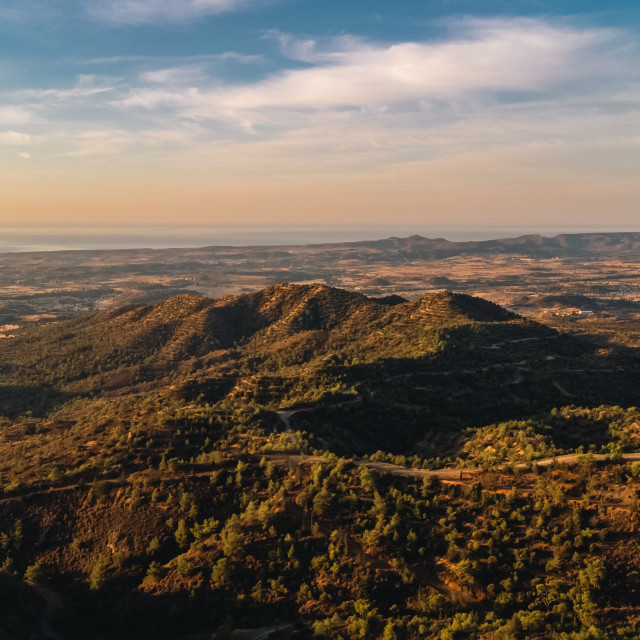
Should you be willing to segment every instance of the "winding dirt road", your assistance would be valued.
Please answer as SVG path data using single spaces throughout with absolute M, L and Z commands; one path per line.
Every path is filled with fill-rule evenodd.
M 433 477 L 445 480 L 463 480 L 484 472 L 483 468 L 475 467 L 447 467 L 436 469 L 417 469 L 389 463 L 365 460 L 351 460 L 356 466 L 365 466 L 376 473 L 415 478 L 427 477 Z M 305 464 L 326 463 L 325 459 L 321 456 L 307 456 L 295 454 L 279 453 L 273 453 L 263 456 L 269 461 L 280 466 L 287 466 Z M 44 489 L 39 489 L 29 492 L 0 498 L 0 504 L 15 501 L 34 496 L 73 490 L 80 488 L 80 483 Z M 555 463 L 569 465 L 575 465 L 587 456 L 584 454 L 568 454 L 538 459 L 531 462 L 539 467 L 547 467 Z M 640 462 L 640 452 L 622 453 L 614 458 L 607 454 L 590 454 L 593 461 L 597 463 L 608 461 Z M 118 478 L 96 478 L 95 481 L 116 485 L 127 485 L 127 479 Z M 212 469 L 186 474 L 190 477 L 206 477 L 210 476 Z M 530 463 L 521 462 L 515 464 L 518 469 L 529 469 Z M 505 463 L 498 466 L 498 471 L 511 467 L 511 463 Z M 87 488 L 91 487 L 91 481 L 81 485 Z
M 275 633 L 293 628 L 293 624 L 289 623 L 283 623 L 281 624 L 265 627 L 240 631 L 238 638 L 240 640 L 266 640 Z
M 389 463 L 363 460 L 358 461 L 354 460 L 355 465 L 364 466 L 375 472 L 382 474 L 386 473 L 397 476 L 418 478 L 423 477 L 434 477 L 445 480 L 461 480 L 482 473 L 483 469 L 476 467 L 454 467 L 435 469 L 415 469 Z M 304 456 L 278 453 L 264 456 L 275 464 L 281 465 L 325 463 L 324 457 L 318 456 Z M 554 457 L 542 458 L 531 462 L 540 467 L 549 467 L 555 462 L 559 464 L 574 465 L 586 458 L 585 454 L 568 454 Z M 619 459 L 626 462 L 640 461 L 640 452 L 620 454 Z M 591 454 L 593 462 L 617 461 L 606 454 Z M 515 464 L 518 469 L 527 469 L 530 464 L 523 462 Z M 504 469 L 512 465 L 502 464 L 497 468 Z
M 296 414 L 304 412 L 309 412 L 323 409 L 332 408 L 345 407 L 343 406 L 358 404 L 362 402 L 362 398 L 357 398 L 352 400 L 348 400 L 328 405 L 318 405 L 296 409 L 281 410 L 277 410 L 276 413 L 287 429 L 291 429 L 290 420 Z

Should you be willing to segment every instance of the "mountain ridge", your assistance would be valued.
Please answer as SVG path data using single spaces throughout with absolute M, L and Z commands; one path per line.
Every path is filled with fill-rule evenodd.
M 640 231 L 615 232 L 560 233 L 553 236 L 532 233 L 513 237 L 503 237 L 484 240 L 455 241 L 440 237 L 431 238 L 416 234 L 404 237 L 393 236 L 374 240 L 358 240 L 352 241 L 294 244 L 237 245 L 211 244 L 194 247 L 171 247 L 154 249 L 146 247 L 127 249 L 68 249 L 52 251 L 35 251 L 0 253 L 4 257 L 14 258 L 34 256 L 70 255 L 83 256 L 111 255 L 121 257 L 139 252 L 160 257 L 167 252 L 183 252 L 189 256 L 194 252 L 214 253 L 247 250 L 263 253 L 266 258 L 276 252 L 286 252 L 277 257 L 285 257 L 287 250 L 310 250 L 376 249 L 384 251 L 423 252 L 431 251 L 445 253 L 450 256 L 476 252 L 481 255 L 495 253 L 521 253 L 527 250 L 548 257 L 607 253 L 636 254 L 640 251 Z M 177 264 L 184 267 L 198 265 L 186 262 Z M 155 266 L 151 263 L 148 268 Z
M 506 310 L 482 298 L 444 291 L 410 301 L 395 299 L 386 301 L 320 284 L 300 285 L 282 283 L 254 293 L 215 299 L 183 294 L 161 302 L 100 311 L 71 320 L 28 328 L 4 355 L 0 381 L 7 416 L 18 416 L 26 409 L 43 415 L 74 400 L 91 403 L 93 397 L 124 397 L 153 394 L 219 407 L 220 412 L 243 412 L 248 407 L 267 412 L 303 406 L 332 406 L 350 400 L 352 405 L 340 412 L 344 431 L 320 436 L 344 449 L 349 441 L 361 451 L 384 447 L 405 450 L 424 438 L 426 418 L 437 431 L 454 431 L 468 424 L 506 417 L 531 405 L 545 407 L 562 396 L 553 370 L 594 352 L 594 347 Z M 469 397 L 472 391 L 485 402 L 497 393 L 499 402 L 462 406 L 459 399 Z M 304 415 L 313 432 L 324 433 L 327 428 L 311 414 Z M 524 370 L 530 371 L 527 387 L 510 387 L 513 380 L 520 386 Z M 272 413 L 264 419 L 271 429 L 282 427 Z M 346 416 L 362 413 L 350 426 Z M 365 435 L 372 419 L 376 425 Z M 397 428 L 395 443 L 390 435 Z
M 62 323 L 56 328 L 36 328 L 14 343 L 18 349 L 23 342 L 53 334 L 57 357 L 65 357 L 65 344 L 81 339 L 83 352 L 107 357 L 119 349 L 132 352 L 126 361 L 139 364 L 150 357 L 166 358 L 168 348 L 184 359 L 194 355 L 202 356 L 211 351 L 233 348 L 236 344 L 257 339 L 278 341 L 307 332 L 322 332 L 352 335 L 366 334 L 369 326 L 379 330 L 398 322 L 409 323 L 415 331 L 440 325 L 454 326 L 476 322 L 507 322 L 519 319 L 516 315 L 484 299 L 458 293 L 442 292 L 427 295 L 412 301 L 385 301 L 321 284 L 301 285 L 281 283 L 258 292 L 214 299 L 192 294 L 181 294 L 160 302 L 144 305 L 129 305 L 122 308 L 105 310 Z
M 594 233 L 558 234 L 554 236 L 546 236 L 539 234 L 525 234 L 520 236 L 499 238 L 487 240 L 451 241 L 445 238 L 429 238 L 416 234 L 406 237 L 392 237 L 375 240 L 367 240 L 330 243 L 312 243 L 301 245 L 278 245 L 268 246 L 254 245 L 245 247 L 208 245 L 203 250 L 241 249 L 264 250 L 315 248 L 334 249 L 365 248 L 412 253 L 424 257 L 430 252 L 448 257 L 465 253 L 471 254 L 512 253 L 524 253 L 529 251 L 537 255 L 543 255 L 547 257 L 577 255 L 587 255 L 591 253 L 632 253 L 637 254 L 640 249 L 640 232 L 616 232 Z

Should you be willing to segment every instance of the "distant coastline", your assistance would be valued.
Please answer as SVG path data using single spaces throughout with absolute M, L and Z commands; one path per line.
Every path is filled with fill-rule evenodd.
M 445 238 L 451 241 L 478 241 L 514 237 L 529 234 L 552 236 L 561 233 L 573 233 L 634 231 L 627 228 L 622 229 L 597 227 L 565 228 L 533 228 L 529 226 L 500 226 L 496 225 L 444 227 L 425 225 L 412 226 L 366 225 L 331 227 L 213 227 L 136 226 L 128 227 L 45 227 L 33 229 L 14 227 L 0 228 L 0 253 L 38 252 L 43 251 L 149 249 L 194 248 L 208 246 L 269 246 L 362 241 L 391 237 L 406 237 L 416 234 L 430 238 Z

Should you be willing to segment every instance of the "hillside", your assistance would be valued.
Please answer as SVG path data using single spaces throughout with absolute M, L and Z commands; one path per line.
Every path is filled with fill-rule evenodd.
M 640 432 L 637 405 L 637 351 L 601 349 L 519 316 L 481 298 L 441 291 L 409 302 L 398 296 L 380 299 L 321 285 L 279 284 L 251 294 L 213 299 L 183 294 L 158 303 L 108 309 L 60 322 L 29 326 L 1 346 L 0 377 L 0 632 L 11 638 L 220 640 L 247 629 L 244 638 L 316 638 L 481 639 L 546 638 L 551 627 L 559 640 L 636 638 L 640 622 L 640 565 L 627 540 L 637 535 Z M 553 462 L 564 453 L 567 467 Z
M 441 293 L 410 302 L 398 300 L 377 300 L 358 294 L 319 285 L 275 285 L 258 293 L 214 300 L 192 295 L 181 295 L 153 305 L 124 307 L 53 325 L 35 327 L 10 344 L 9 361 L 15 363 L 14 372 L 18 378 L 36 383 L 55 379 L 54 386 L 67 389 L 73 381 L 85 381 L 98 371 L 105 374 L 133 366 L 166 367 L 169 363 L 183 364 L 191 359 L 215 355 L 218 359 L 229 360 L 229 351 L 239 351 L 246 358 L 261 359 L 265 365 L 273 358 L 321 362 L 331 350 L 332 362 L 346 358 L 348 353 L 357 351 L 361 360 L 377 361 L 410 353 L 415 357 L 436 353 L 440 349 L 437 336 L 445 329 L 456 330 L 476 324 L 499 334 L 499 322 L 516 337 L 539 335 L 545 331 L 539 326 L 519 320 L 512 314 L 486 301 L 457 294 Z M 97 389 L 103 384 L 104 375 L 94 383 Z M 220 352 L 228 352 L 223 359 Z
M 140 433 L 163 442 L 171 439 L 172 414 L 217 425 L 216 439 L 242 438 L 248 423 L 269 441 L 291 428 L 304 432 L 309 449 L 329 449 L 341 454 L 372 453 L 379 449 L 399 454 L 433 456 L 454 454 L 461 431 L 508 419 L 524 419 L 563 404 L 630 404 L 635 396 L 635 385 L 626 372 L 637 364 L 626 354 L 603 351 L 507 311 L 490 302 L 462 294 L 436 293 L 413 301 L 381 300 L 321 285 L 278 285 L 253 294 L 214 299 L 183 295 L 158 303 L 102 311 L 65 322 L 31 327 L 12 342 L 3 359 L 0 396 L 9 433 L 37 429 L 41 442 L 51 442 L 50 462 L 68 471 L 83 458 L 70 438 L 107 444 L 119 422 L 107 414 L 128 415 Z M 103 446 L 100 458 L 92 458 L 91 465 L 113 465 L 114 452 Z M 23 426 L 46 417 L 47 428 Z

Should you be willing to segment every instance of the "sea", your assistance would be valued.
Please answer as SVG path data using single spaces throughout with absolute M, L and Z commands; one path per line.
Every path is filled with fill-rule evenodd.
M 539 228 L 492 225 L 447 227 L 430 225 L 375 225 L 307 227 L 278 226 L 173 226 L 87 227 L 0 227 L 0 253 L 82 250 L 134 249 L 144 248 L 153 249 L 203 247 L 208 246 L 261 246 L 290 245 L 377 240 L 390 237 L 407 237 L 415 234 L 430 238 L 445 238 L 452 241 L 485 240 L 512 237 L 533 233 L 549 236 L 564 233 L 629 231 L 631 229 L 573 228 Z

